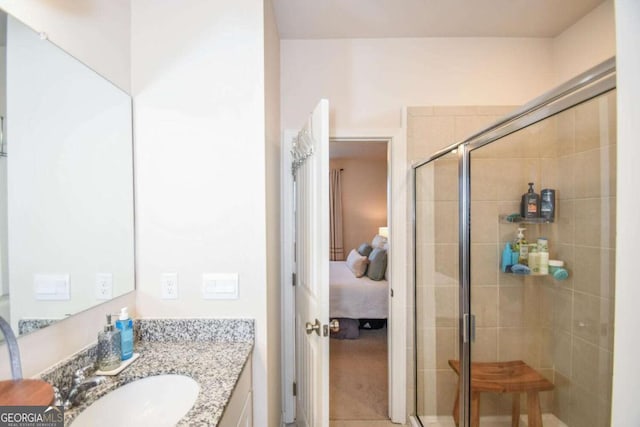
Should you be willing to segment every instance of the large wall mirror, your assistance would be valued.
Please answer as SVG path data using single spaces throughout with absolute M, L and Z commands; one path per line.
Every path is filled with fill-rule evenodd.
M 132 127 L 131 100 L 129 95 L 16 19 L 0 10 L 0 114 L 1 118 L 0 198 L 0 315 L 9 321 L 17 336 L 38 329 L 134 289 L 134 236 Z

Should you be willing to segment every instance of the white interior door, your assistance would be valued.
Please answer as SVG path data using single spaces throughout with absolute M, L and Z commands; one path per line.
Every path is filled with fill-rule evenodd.
M 293 151 L 294 160 L 295 228 L 295 244 L 296 299 L 295 320 L 296 342 L 296 381 L 297 385 L 296 418 L 298 427 L 328 427 L 329 423 L 329 248 L 329 109 L 327 100 L 321 100 L 295 139 Z

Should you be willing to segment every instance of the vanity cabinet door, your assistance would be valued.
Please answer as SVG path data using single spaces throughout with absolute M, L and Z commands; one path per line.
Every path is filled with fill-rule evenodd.
M 244 407 L 240 416 L 239 420 L 237 424 L 238 427 L 253 427 L 252 412 L 252 394 L 253 393 L 249 392 L 246 398 Z
M 252 427 L 252 361 L 250 357 L 242 372 L 234 390 L 225 409 L 221 420 L 218 427 Z

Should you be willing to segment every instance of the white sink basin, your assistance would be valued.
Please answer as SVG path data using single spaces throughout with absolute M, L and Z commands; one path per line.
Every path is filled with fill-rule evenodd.
M 134 426 L 174 426 L 191 408 L 195 402 L 200 388 L 197 382 L 189 377 L 181 375 L 160 375 L 144 378 L 127 384 L 110 392 L 96 401 L 80 413 L 72 423 L 73 427 L 89 426 L 93 427 Z

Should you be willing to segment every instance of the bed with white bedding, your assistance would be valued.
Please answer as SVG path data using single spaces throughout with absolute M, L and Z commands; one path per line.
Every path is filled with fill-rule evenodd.
M 388 319 L 388 302 L 389 294 L 387 280 L 374 281 L 365 275 L 357 279 L 344 261 L 330 261 L 330 318 L 372 319 Z

